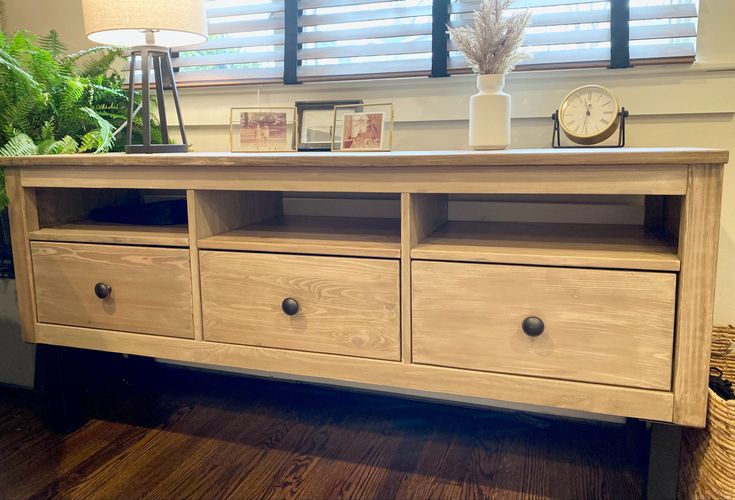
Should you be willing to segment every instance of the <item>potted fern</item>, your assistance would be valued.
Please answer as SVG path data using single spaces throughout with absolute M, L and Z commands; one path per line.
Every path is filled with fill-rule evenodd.
M 126 124 L 128 98 L 123 77 L 112 68 L 121 55 L 121 49 L 106 47 L 95 47 L 70 54 L 55 30 L 40 38 L 23 30 L 9 35 L 4 28 L 0 33 L 0 156 L 19 156 L 43 154 L 98 153 L 123 150 L 125 137 L 121 132 Z M 8 204 L 0 158 L 0 221 L 7 220 L 7 214 L 3 215 Z M 142 120 L 136 115 L 133 123 L 134 135 L 139 141 L 142 137 Z M 0 237 L 0 254 L 5 249 L 1 246 L 10 239 L 5 224 L 0 227 L 4 232 Z M 161 142 L 160 129 L 155 125 L 151 130 L 153 142 Z M 4 3 L 0 0 L 0 21 Z M 137 92 L 136 101 L 141 98 Z
M 450 35 L 477 75 L 477 87 L 479 92 L 470 99 L 469 145 L 474 149 L 506 149 L 510 144 L 510 119 L 511 99 L 509 95 L 503 92 L 506 74 L 514 69 L 516 64 L 531 57 L 520 49 L 523 41 L 524 32 L 530 21 L 530 13 L 527 9 L 511 11 L 513 0 L 482 0 L 478 10 L 474 12 L 472 25 L 449 29 Z

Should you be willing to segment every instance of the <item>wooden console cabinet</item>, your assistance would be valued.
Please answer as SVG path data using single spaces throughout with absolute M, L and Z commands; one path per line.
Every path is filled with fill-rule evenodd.
M 728 160 L 727 151 L 695 149 L 590 149 L 487 152 L 451 152 L 53 156 L 3 159 L 11 203 L 11 222 L 23 334 L 28 342 L 119 352 L 387 389 L 423 391 L 440 398 L 475 397 L 699 426 L 705 422 L 710 338 L 718 241 L 723 166 Z M 645 214 L 638 225 L 454 221 L 449 209 L 458 195 L 536 195 L 638 196 Z M 125 203 L 161 191 L 187 199 L 188 224 L 161 227 L 103 224 L 86 221 L 90 209 Z M 382 193 L 400 201 L 400 213 L 388 218 L 350 217 L 349 212 L 315 216 L 284 214 L 284 193 L 296 192 L 373 197 Z

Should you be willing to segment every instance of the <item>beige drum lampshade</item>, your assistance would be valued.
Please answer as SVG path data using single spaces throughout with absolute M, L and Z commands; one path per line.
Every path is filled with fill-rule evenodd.
M 149 30 L 154 31 L 154 44 L 166 47 L 173 47 L 198 44 L 207 41 L 207 29 L 204 0 L 83 0 L 83 11 L 86 35 L 92 41 L 103 44 L 128 47 L 148 45 L 145 32 Z

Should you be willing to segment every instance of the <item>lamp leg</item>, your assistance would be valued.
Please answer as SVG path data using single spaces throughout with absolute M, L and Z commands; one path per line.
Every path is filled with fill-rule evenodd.
M 159 55 L 154 55 L 153 58 L 155 84 L 156 86 L 156 94 L 159 116 L 159 122 L 162 140 L 162 144 L 169 144 L 168 129 L 166 115 L 164 96 L 163 74 L 161 66 L 162 64 L 162 57 Z
M 163 58 L 164 69 L 168 75 L 171 83 L 171 90 L 177 114 L 182 142 L 184 145 L 188 145 L 181 109 L 179 102 L 178 92 L 175 81 L 175 77 L 173 72 L 171 59 L 170 57 L 170 53 L 166 52 L 164 60 Z
M 147 147 L 151 146 L 150 119 L 150 70 L 149 66 L 150 60 L 150 52 L 144 47 L 141 52 L 142 89 L 141 87 L 142 101 L 143 135 L 143 145 Z
M 128 139 L 125 149 L 126 153 L 133 154 L 174 153 L 181 153 L 189 151 L 174 78 L 169 48 L 154 46 L 141 46 L 132 48 L 131 53 L 131 83 L 129 91 L 131 105 L 128 111 L 129 120 Z M 164 93 L 167 79 L 171 80 L 170 84 L 179 121 L 183 144 L 171 144 L 165 107 Z M 139 56 L 142 75 L 141 82 L 141 117 L 143 125 L 143 136 L 140 144 L 133 144 L 132 124 L 135 113 L 134 93 L 135 75 L 135 61 Z M 156 86 L 153 90 L 156 94 L 159 117 L 161 128 L 162 144 L 152 144 L 151 137 L 151 82 Z M 150 72 L 153 68 L 153 82 L 150 81 Z
M 135 61 L 137 52 L 133 51 L 130 57 L 130 64 L 129 87 L 128 96 L 129 100 L 128 107 L 127 134 L 127 144 L 130 145 L 133 141 L 133 120 L 135 108 L 135 101 L 134 99 L 135 95 L 134 91 L 135 87 Z

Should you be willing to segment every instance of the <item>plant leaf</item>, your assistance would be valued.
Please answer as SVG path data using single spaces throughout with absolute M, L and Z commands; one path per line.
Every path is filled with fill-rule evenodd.
M 21 133 L 11 138 L 0 150 L 0 156 L 28 156 L 37 154 L 37 147 L 32 139 L 28 135 Z

